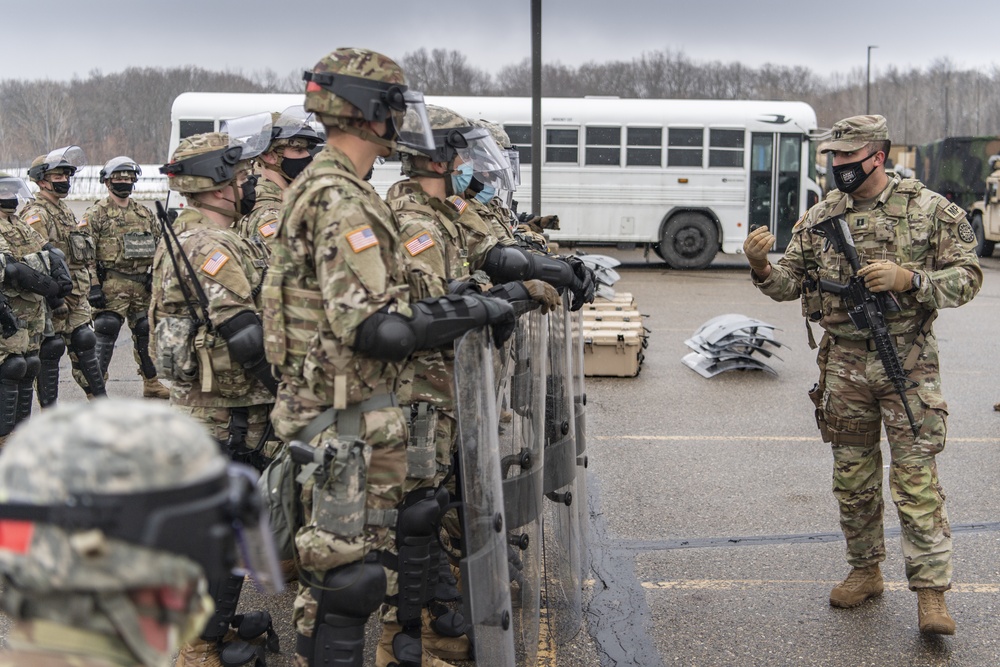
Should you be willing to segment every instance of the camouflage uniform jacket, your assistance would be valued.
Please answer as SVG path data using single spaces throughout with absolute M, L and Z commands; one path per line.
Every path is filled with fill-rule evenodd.
M 494 197 L 488 203 L 484 204 L 474 199 L 469 201 L 477 213 L 488 225 L 492 234 L 498 241 L 501 246 L 512 246 L 517 244 L 509 223 L 511 216 L 509 211 L 498 198 Z
M 83 298 L 87 296 L 90 286 L 98 283 L 94 269 L 96 256 L 94 243 L 86 219 L 79 222 L 64 201 L 60 200 L 53 202 L 40 195 L 22 210 L 22 218 L 44 237 L 49 240 L 66 255 L 66 261 L 74 282 L 74 294 Z
M 352 349 L 360 324 L 381 309 L 410 316 L 409 295 L 392 212 L 369 183 L 361 179 L 347 155 L 328 144 L 286 191 L 277 233 L 271 243 L 272 255 L 264 289 L 264 319 L 266 356 L 279 370 L 295 405 L 282 405 L 285 386 L 279 393 L 275 411 L 295 416 L 274 419 L 276 433 L 286 441 L 322 409 L 360 403 L 379 391 L 395 391 L 402 365 L 364 357 Z
M 396 218 L 404 262 L 413 301 L 448 294 L 448 281 L 455 279 L 465 279 L 468 274 L 464 229 L 454 224 L 459 214 L 452 204 L 428 195 L 415 180 L 403 180 L 390 187 L 386 199 Z M 406 405 L 421 401 L 450 409 L 453 405 L 453 350 L 447 348 L 420 351 L 413 353 L 410 365 L 402 375 L 398 395 L 400 404 Z
M 282 205 L 283 191 L 279 185 L 262 175 L 258 178 L 255 190 L 255 204 L 251 213 L 241 219 L 237 225 L 239 234 L 246 239 L 252 240 L 265 248 L 274 237 Z
M 18 622 L 11 628 L 4 651 L 0 651 L 0 667 L 139 667 L 140 663 L 121 640 L 101 634 L 44 620 Z
M 9 300 L 11 308 L 18 319 L 18 332 L 12 337 L 5 339 L 0 336 L 0 359 L 6 354 L 21 354 L 30 350 L 36 349 L 45 325 L 47 306 L 43 296 L 29 292 L 22 292 L 8 286 L 2 286 L 2 292 Z M 16 261 L 24 262 L 37 271 L 49 275 L 48 253 L 41 248 L 48 242 L 37 231 L 25 223 L 15 214 L 7 214 L 0 212 L 0 284 L 2 280 L 7 255 L 13 256 Z
M 479 269 L 483 266 L 487 253 L 500 242 L 492 231 L 489 224 L 482 218 L 473 204 L 482 205 L 474 200 L 467 200 L 457 196 L 452 196 L 447 199 L 459 212 L 459 216 L 456 221 L 466 238 L 465 245 L 468 255 L 469 273 Z
M 239 313 L 248 310 L 260 314 L 258 301 L 265 261 L 257 249 L 230 229 L 223 229 L 193 208 L 187 208 L 179 215 L 172 226 L 207 299 L 207 313 L 213 327 L 217 327 Z M 190 342 L 197 351 L 199 378 L 192 382 L 174 381 L 171 387 L 171 403 L 190 406 L 217 407 L 238 407 L 268 404 L 274 400 L 265 387 L 231 359 L 224 338 L 201 323 L 195 339 Z M 181 280 L 193 301 L 194 310 L 200 320 L 204 315 L 187 264 L 181 256 L 176 258 L 181 274 L 179 278 L 167 249 L 167 243 L 162 243 L 157 249 L 153 264 L 153 283 L 149 315 L 150 327 L 154 334 L 151 341 L 151 356 L 156 357 L 155 347 L 169 344 L 165 327 L 158 326 L 164 318 L 191 319 L 191 311 L 180 286 Z
M 846 283 L 851 273 L 849 265 L 833 248 L 825 248 L 825 240 L 810 229 L 831 216 L 843 214 L 849 225 L 862 265 L 868 260 L 888 259 L 921 275 L 921 286 L 914 294 L 895 293 L 901 307 L 899 312 L 886 315 L 890 331 L 894 335 L 914 332 L 929 314 L 938 309 L 959 306 L 971 300 L 981 288 L 983 275 L 974 251 L 976 239 L 962 209 L 938 194 L 924 188 L 919 181 L 895 176 L 876 199 L 871 211 L 856 212 L 850 195 L 835 190 L 808 211 L 794 227 L 792 237 L 785 253 L 766 280 L 753 279 L 759 289 L 776 301 L 792 300 L 802 295 L 802 283 L 807 273 L 813 278 Z M 841 297 L 821 290 L 818 303 L 809 301 L 808 293 L 803 299 L 803 313 L 821 312 L 819 324 L 833 336 L 851 339 L 864 339 L 866 335 L 854 328 Z
M 146 274 L 152 265 L 154 253 L 161 234 L 159 224 L 154 215 L 147 207 L 129 198 L 124 209 L 109 197 L 96 202 L 83 215 L 83 224 L 90 229 L 96 248 L 96 258 L 102 268 L 133 276 Z

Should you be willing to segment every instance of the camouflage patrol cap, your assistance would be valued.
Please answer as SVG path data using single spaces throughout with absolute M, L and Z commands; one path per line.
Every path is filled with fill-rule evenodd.
M 834 151 L 843 152 L 851 152 L 861 149 L 870 142 L 889 140 L 886 119 L 880 115 L 861 115 L 844 119 L 835 123 L 831 129 L 831 141 L 822 148 L 823 153 Z
M 229 135 L 220 131 L 189 136 L 181 140 L 171 157 L 171 162 L 160 168 L 160 172 L 168 175 L 168 189 L 184 194 L 189 194 L 219 190 L 231 182 L 239 171 L 249 168 L 249 162 L 240 160 L 242 150 L 237 146 L 231 146 Z M 201 171 L 213 176 L 186 173 L 182 164 L 200 156 L 205 156 L 200 162 L 206 162 Z M 212 159 L 214 153 L 218 153 L 217 160 Z
M 312 70 L 304 73 L 304 78 L 307 82 L 304 109 L 315 113 L 325 124 L 332 125 L 326 118 L 352 118 L 373 121 L 382 121 L 388 118 L 390 109 L 401 112 L 405 110 L 401 94 L 406 90 L 405 76 L 400 66 L 387 56 L 367 49 L 353 48 L 341 48 L 335 50 L 320 60 Z M 398 100 L 390 99 L 394 92 L 399 92 Z
M 226 475 L 228 461 L 201 425 L 163 404 L 140 400 L 110 399 L 95 402 L 60 405 L 28 421 L 13 434 L 0 455 L 0 503 L 71 507 L 81 499 L 98 495 L 148 493 L 182 488 Z M 0 571 L 12 581 L 23 597 L 32 593 L 45 594 L 57 591 L 122 591 L 141 587 L 168 585 L 181 586 L 202 576 L 202 568 L 189 558 L 111 538 L 85 524 L 74 530 L 46 523 L 35 523 L 30 538 L 20 553 L 6 540 L 0 540 Z

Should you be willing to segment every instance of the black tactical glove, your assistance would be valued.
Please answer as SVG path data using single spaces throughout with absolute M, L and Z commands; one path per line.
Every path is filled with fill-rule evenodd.
M 482 302 L 487 311 L 488 323 L 491 327 L 494 345 L 499 348 L 513 333 L 516 327 L 516 315 L 510 303 L 500 299 L 484 296 L 479 296 L 475 297 Z
M 107 300 L 102 288 L 101 285 L 92 285 L 90 288 L 87 299 L 92 308 L 103 309 L 107 307 Z
M 143 285 L 148 294 L 152 292 L 153 277 L 152 272 L 145 273 Z
M 16 316 L 11 308 L 6 296 L 0 293 L 0 330 L 4 339 L 9 338 L 18 332 L 18 324 Z
M 593 271 L 577 257 L 569 257 L 566 261 L 573 269 L 576 279 L 570 289 L 573 294 L 573 298 L 570 310 L 577 311 L 581 309 L 585 303 L 590 303 L 594 301 L 596 285 Z

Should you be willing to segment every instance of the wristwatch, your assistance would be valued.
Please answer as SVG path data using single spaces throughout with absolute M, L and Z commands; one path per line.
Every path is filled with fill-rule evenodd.
M 920 273 L 913 271 L 911 279 L 911 287 L 905 292 L 908 294 L 914 294 L 919 291 L 922 284 L 922 279 Z

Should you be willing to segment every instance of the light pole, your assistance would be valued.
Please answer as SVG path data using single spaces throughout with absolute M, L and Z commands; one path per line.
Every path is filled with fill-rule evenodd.
M 869 45 L 867 48 L 867 61 L 866 84 L 866 115 L 870 113 L 870 103 L 871 61 L 871 50 L 879 47 L 874 45 Z

